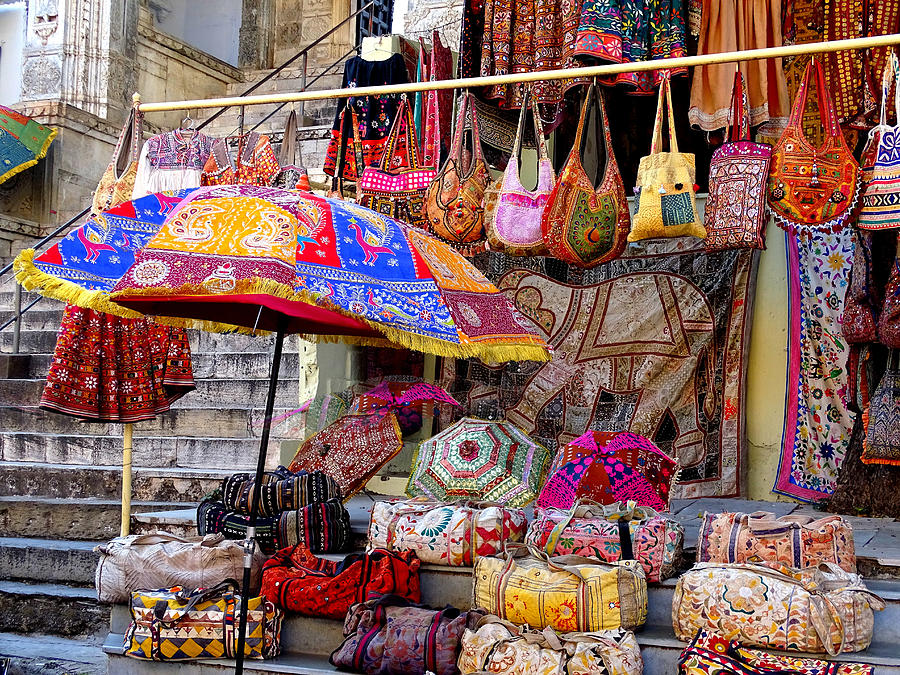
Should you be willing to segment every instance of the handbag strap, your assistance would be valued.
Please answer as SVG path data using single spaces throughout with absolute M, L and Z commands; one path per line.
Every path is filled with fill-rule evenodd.
M 788 122 L 788 126 L 802 131 L 802 120 L 807 101 L 811 76 L 815 74 L 820 120 L 823 124 L 826 135 L 832 137 L 839 137 L 841 133 L 835 108 L 825 80 L 824 69 L 820 60 L 816 57 L 812 57 L 806 68 L 803 78 L 798 89 Z
M 524 135 L 525 120 L 528 108 L 531 108 L 539 161 L 548 159 L 549 157 L 543 132 L 542 124 L 538 110 L 538 103 L 533 93 L 531 83 L 525 85 L 523 92 L 523 102 L 520 113 L 516 134 L 511 153 L 516 158 L 518 163 Z
M 729 128 L 726 134 L 731 142 L 747 141 L 751 140 L 750 135 L 750 126 L 749 113 L 747 108 L 748 102 L 743 75 L 739 69 L 736 69 L 732 92 L 729 122 Z
M 396 153 L 400 137 L 401 130 L 405 125 L 405 141 L 408 159 L 408 168 L 413 169 L 419 168 L 418 142 L 412 108 L 409 103 L 406 94 L 401 94 L 401 100 L 390 131 L 380 163 L 381 170 L 387 172 L 392 168 L 392 160 Z
M 449 155 L 449 159 L 456 159 L 462 175 L 468 176 L 472 171 L 479 160 L 483 162 L 483 157 L 478 126 L 477 113 L 473 94 L 466 92 L 461 95 L 460 100 L 456 128 Z M 462 144 L 466 126 L 467 112 L 470 108 L 473 149 L 470 164 L 467 171 L 462 172 Z
M 667 124 L 669 139 L 669 152 L 674 153 L 678 153 L 678 146 L 674 126 L 674 113 L 670 88 L 670 78 L 668 74 L 664 74 L 661 81 L 660 86 L 657 109 L 651 146 L 650 154 L 657 154 L 661 152 L 662 140 L 662 129 L 665 115 L 663 107 L 663 102 L 665 98 L 666 107 L 668 114 Z
M 227 579 L 209 588 L 193 590 L 187 594 L 175 594 L 175 599 L 186 604 L 183 608 L 179 608 L 180 615 L 169 621 L 164 621 L 163 618 L 168 607 L 168 602 L 164 600 L 158 601 L 154 608 L 154 620 L 164 627 L 170 629 L 175 627 L 183 620 L 188 617 L 189 613 L 199 604 L 215 597 L 221 596 L 230 591 L 238 592 L 239 588 L 238 582 L 234 579 Z
M 280 151 L 279 164 L 282 167 L 292 166 L 296 165 L 297 150 L 298 150 L 296 139 L 298 128 L 298 121 L 296 112 L 292 109 L 287 117 Z M 302 166 L 302 158 L 299 165 Z
M 341 113 L 340 130 L 340 139 L 336 163 L 335 176 L 332 181 L 332 189 L 343 192 L 343 173 L 347 149 L 351 132 L 353 137 L 353 149 L 355 161 L 356 180 L 358 180 L 363 161 L 359 131 L 358 118 L 355 110 L 348 101 Z M 346 128 L 349 123 L 351 129 Z

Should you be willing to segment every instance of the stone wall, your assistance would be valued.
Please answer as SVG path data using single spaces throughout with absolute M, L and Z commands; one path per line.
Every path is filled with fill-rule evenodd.
M 356 9 L 356 0 L 275 0 L 275 26 L 273 50 L 273 66 L 282 63 L 332 28 Z M 355 21 L 350 21 L 329 38 L 310 52 L 309 61 L 310 70 L 324 67 L 334 62 L 348 52 L 355 43 Z

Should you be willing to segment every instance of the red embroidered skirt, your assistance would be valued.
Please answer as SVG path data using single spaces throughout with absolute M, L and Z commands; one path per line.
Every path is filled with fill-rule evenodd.
M 65 310 L 46 384 L 40 400 L 40 408 L 95 421 L 134 422 L 150 419 L 169 410 L 173 402 L 194 388 L 190 348 L 185 330 L 161 325 L 143 318 L 127 319 L 96 311 L 68 305 Z

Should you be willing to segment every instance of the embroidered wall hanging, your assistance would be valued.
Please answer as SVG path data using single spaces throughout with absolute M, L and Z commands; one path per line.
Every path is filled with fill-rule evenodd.
M 621 257 L 586 271 L 548 258 L 512 258 L 496 252 L 477 255 L 475 264 L 509 296 L 521 313 L 532 320 L 556 352 L 548 364 L 524 363 L 492 367 L 476 361 L 444 359 L 440 382 L 462 405 L 462 412 L 480 418 L 506 418 L 552 451 L 588 431 L 630 431 L 649 438 L 684 467 L 672 498 L 738 495 L 744 450 L 744 383 L 756 254 L 750 249 L 705 253 L 702 241 L 681 239 L 643 241 Z M 441 419 L 445 424 L 463 413 L 447 410 Z

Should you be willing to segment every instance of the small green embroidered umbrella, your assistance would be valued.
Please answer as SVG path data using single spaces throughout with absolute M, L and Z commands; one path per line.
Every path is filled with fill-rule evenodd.
M 16 174 L 34 165 L 45 156 L 50 145 L 57 134 L 57 130 L 40 124 L 30 118 L 4 106 L 0 106 L 0 184 Z
M 511 506 L 525 506 L 536 498 L 548 466 L 550 454 L 547 449 L 533 440 L 512 423 L 465 418 L 420 444 L 413 460 L 413 468 L 406 490 L 409 497 L 426 496 L 439 501 L 449 501 L 470 499 L 492 501 Z

